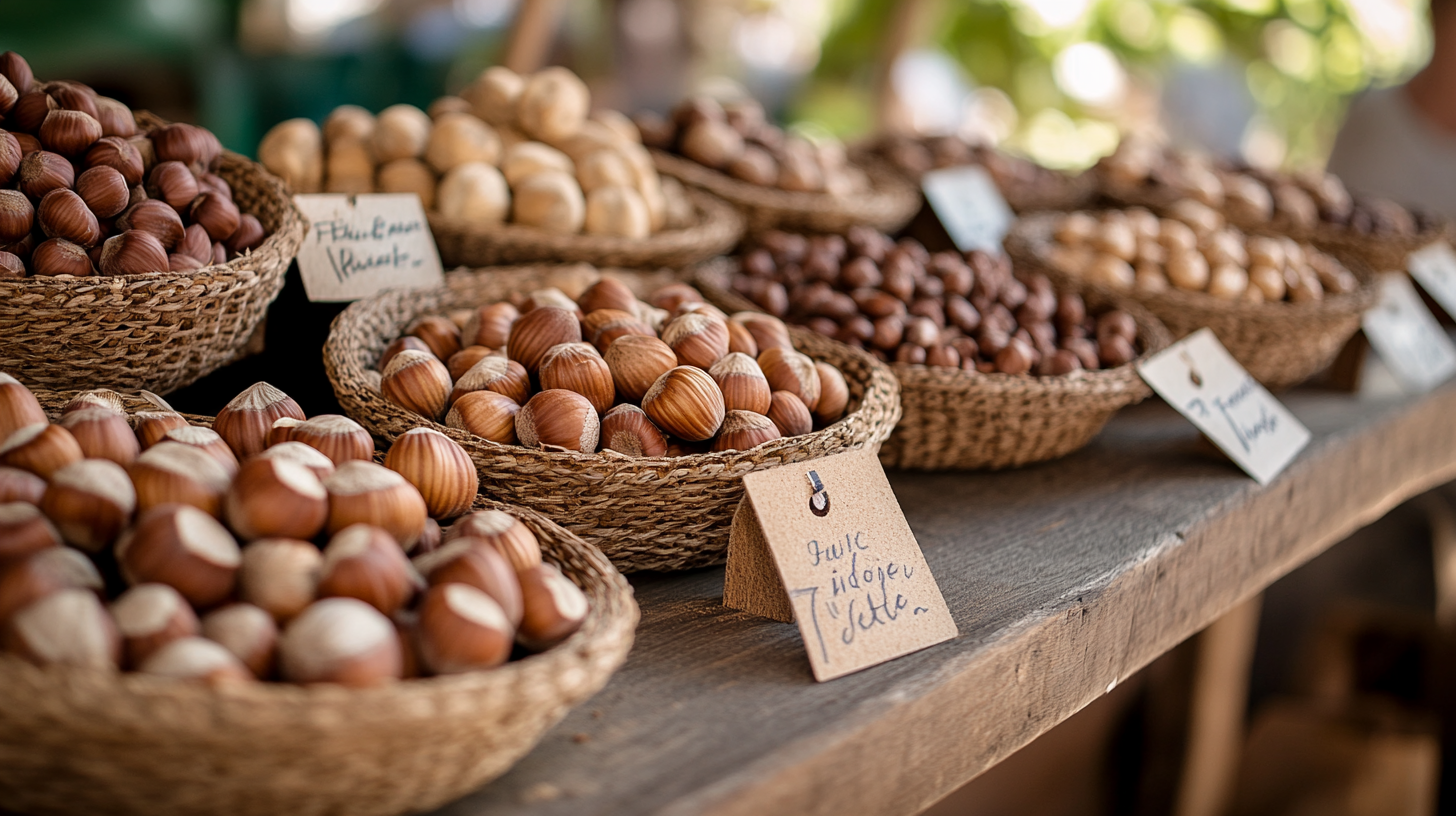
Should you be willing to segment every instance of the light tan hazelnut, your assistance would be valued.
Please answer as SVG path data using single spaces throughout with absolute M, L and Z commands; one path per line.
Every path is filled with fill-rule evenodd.
M 277 624 L 268 612 L 252 604 L 234 603 L 209 613 L 201 622 L 201 634 L 207 639 L 223 647 L 245 666 L 253 676 L 263 678 L 270 675 L 274 666 L 278 634 Z
M 1249 285 L 1249 277 L 1247 273 L 1242 267 L 1229 263 L 1218 265 L 1212 270 L 1207 290 L 1209 294 L 1220 299 L 1231 300 L 1237 299 L 1243 296 Z
M 488 123 L 496 126 L 512 124 L 515 120 L 518 101 L 525 86 L 525 79 L 504 66 L 495 66 L 485 70 L 476 81 L 461 92 L 461 97 L 467 100 L 476 116 Z
M 591 234 L 636 239 L 645 239 L 651 233 L 651 222 L 645 201 L 637 190 L 628 186 L 609 185 L 597 188 L 589 193 L 586 199 L 585 230 Z
M 501 158 L 500 139 L 492 128 L 480 119 L 470 113 L 447 113 L 436 119 L 425 152 L 425 160 L 436 173 L 445 174 L 463 164 L 477 162 L 494 166 Z
M 1208 285 L 1210 274 L 1208 263 L 1202 254 L 1194 251 L 1171 254 L 1166 265 L 1167 277 L 1174 286 L 1189 291 L 1203 291 Z
M 514 222 L 559 234 L 574 234 L 581 232 L 585 219 L 585 199 L 573 176 L 557 171 L 545 171 L 527 177 L 514 187 L 511 218 Z
M 301 612 L 316 599 L 318 575 L 323 559 L 318 547 L 306 541 L 287 539 L 260 539 L 243 548 L 238 579 L 239 598 L 263 609 L 281 624 Z
M 574 178 L 575 166 L 571 159 L 565 154 L 548 145 L 538 142 L 522 142 L 505 150 L 500 162 L 500 170 L 513 190 L 528 178 L 543 172 L 554 171 L 568 174 Z
M 313 121 L 305 118 L 285 120 L 271 128 L 258 145 L 258 159 L 269 171 L 283 179 L 295 193 L 316 193 L 321 190 L 323 177 L 323 139 L 319 128 Z
M 360 194 L 373 192 L 376 164 L 366 141 L 352 139 L 329 140 L 325 163 L 324 191 L 329 193 Z
M 424 162 L 414 158 L 400 158 L 379 166 L 376 184 L 378 191 L 386 193 L 413 193 L 419 196 L 423 207 L 427 210 L 433 209 L 436 189 L 436 180 L 434 174 Z
M 384 109 L 376 118 L 374 130 L 370 138 L 370 147 L 376 161 L 384 165 L 399 159 L 416 158 L 422 155 L 428 142 L 432 127 L 431 121 L 426 113 L 413 105 L 397 104 Z
M 62 589 L 42 597 L 16 613 L 3 633 L 5 650 L 40 666 L 62 665 L 114 671 L 120 661 L 120 641 L 113 621 L 94 593 L 83 589 Z
M 468 162 L 456 166 L 447 173 L 438 186 L 436 204 L 439 212 L 444 216 L 486 225 L 503 223 L 510 211 L 511 203 L 510 190 L 504 177 L 495 167 L 479 162 Z
M 323 136 L 330 145 L 341 140 L 368 141 L 373 134 L 376 120 L 374 115 L 360 106 L 347 104 L 336 107 L 326 118 L 322 126 Z
M 583 157 L 577 164 L 576 172 L 579 183 L 588 194 L 599 188 L 609 186 L 618 186 L 636 188 L 636 176 L 625 157 L 616 149 L 606 148 L 597 150 Z
M 549 142 L 564 140 L 577 132 L 585 121 L 590 107 L 590 94 L 584 82 L 567 68 L 549 67 L 528 77 L 517 101 L 516 119 L 521 128 L 531 136 Z

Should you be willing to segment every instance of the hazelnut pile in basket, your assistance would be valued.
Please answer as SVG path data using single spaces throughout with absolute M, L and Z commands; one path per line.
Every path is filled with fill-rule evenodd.
M 1008 259 L 984 253 L 929 252 L 918 242 L 908 238 L 897 242 L 872 228 L 854 227 L 846 235 L 804 236 L 782 232 L 769 232 L 740 260 L 740 275 L 734 277 L 733 287 L 770 313 L 783 316 L 846 343 L 869 350 L 884 361 L 955 368 L 983 373 L 1054 375 L 1124 365 L 1136 357 L 1137 326 L 1131 315 L 1118 309 L 1092 315 L 1080 295 L 1057 293 L 1045 276 L 1013 277 Z
M 1354 275 L 1332 256 L 1287 237 L 1247 235 L 1226 223 L 1217 210 L 1187 199 L 1174 206 L 1170 217 L 1161 218 L 1142 208 L 1096 212 L 1075 212 L 1060 216 L 1054 226 L 1053 245 L 1046 250 L 1046 261 L 1060 271 L 1112 289 L 1157 293 L 1174 287 L 1224 300 L 1250 303 L 1319 301 L 1328 294 L 1352 293 L 1360 284 Z
M 144 134 L 139 133 L 131 110 L 118 101 L 100 96 L 80 82 L 36 82 L 24 58 L 13 52 L 0 53 L 0 277 L 120 275 L 189 271 L 221 263 L 261 244 L 267 236 L 257 217 L 239 211 L 227 182 L 212 171 L 223 148 L 211 131 L 188 124 L 170 124 Z
M 574 301 L 555 287 L 537 291 L 517 304 L 501 301 L 447 317 L 430 315 L 415 322 L 381 356 L 381 394 L 388 400 L 423 417 L 498 443 L 651 457 L 747 450 L 775 439 L 800 435 L 839 420 L 851 395 L 840 370 L 794 350 L 784 323 L 771 316 L 746 312 L 727 317 L 687 284 L 670 284 L 655 291 L 644 304 L 618 279 L 602 276 Z
M 747 183 L 797 192 L 821 192 L 837 195 L 849 195 L 870 188 L 864 172 L 848 164 L 843 144 L 832 138 L 813 140 L 787 133 L 767 120 L 764 109 L 755 99 L 747 98 L 722 103 L 708 96 L 692 96 L 679 103 L 667 118 L 648 112 L 633 117 L 646 146 L 672 152 Z
M 520 521 L 501 511 L 468 512 L 478 487 L 476 471 L 463 450 L 445 435 L 424 428 L 402 435 L 379 465 L 369 433 L 346 417 L 322 415 L 306 420 L 295 401 L 263 382 L 246 390 L 220 412 L 212 429 L 193 425 L 164 406 L 127 415 L 113 391 L 87 391 L 68 403 L 59 424 L 50 424 L 35 397 L 16 379 L 0 376 L 0 647 L 32 663 L 130 671 L 208 682 L 264 680 L 370 686 L 402 678 L 488 669 L 522 653 L 547 649 L 578 629 L 589 608 L 584 594 L 541 556 L 538 540 Z M 443 534 L 436 519 L 460 518 Z
M 1068 182 L 1068 177 L 1061 172 L 1004 152 L 988 145 L 974 144 L 956 135 L 917 136 L 894 134 L 880 137 L 870 145 L 870 149 L 906 174 L 916 178 L 932 170 L 972 164 L 983 166 L 1001 190 L 1014 191 L 1022 197 L 1047 196 L 1059 193 Z
M 259 144 L 259 161 L 301 193 L 417 193 L 424 207 L 444 216 L 486 226 L 510 222 L 560 234 L 582 233 L 640 239 L 660 230 L 681 226 L 692 219 L 690 206 L 676 185 L 663 186 L 632 122 L 615 111 L 590 111 L 590 94 L 585 83 L 568 69 L 555 66 L 524 77 L 504 67 L 491 67 L 459 95 L 435 100 L 428 113 L 408 104 L 393 105 L 376 116 L 353 104 L 339 107 L 325 120 L 322 131 L 309 119 L 294 119 L 276 125 Z

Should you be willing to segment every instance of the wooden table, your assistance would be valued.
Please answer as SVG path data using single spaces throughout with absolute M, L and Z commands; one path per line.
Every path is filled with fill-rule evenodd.
M 958 639 L 839 680 L 814 684 L 796 627 L 722 608 L 722 569 L 635 579 L 643 616 L 633 654 L 603 692 L 573 712 L 507 775 L 440 814 L 912 814 L 924 808 L 1060 722 L 1231 608 L 1407 498 L 1456 477 L 1456 385 L 1423 397 L 1364 397 L 1309 391 L 1284 396 L 1315 438 L 1287 472 L 1265 489 L 1204 448 L 1193 428 L 1157 400 L 1121 413 L 1090 448 L 1059 462 L 1003 473 L 941 474 L 892 473 L 891 480 L 960 628 Z

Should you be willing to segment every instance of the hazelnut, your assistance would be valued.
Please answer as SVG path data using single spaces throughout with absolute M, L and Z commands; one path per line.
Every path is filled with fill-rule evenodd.
M 162 201 L 180 213 L 186 211 L 187 207 L 201 192 L 197 179 L 184 163 L 174 161 L 164 161 L 155 165 L 151 170 L 145 190 L 149 198 Z
M 84 459 L 55 471 L 39 506 L 55 524 L 67 542 L 90 553 L 97 553 L 113 541 L 130 520 L 136 507 L 136 494 L 125 470 L 114 462 L 103 459 Z
M 659 457 L 667 454 L 667 439 L 641 408 L 630 404 L 621 404 L 609 410 L 601 419 L 600 440 L 602 451 L 611 450 L 632 457 Z
M 0 570 L 6 562 L 27 556 L 46 548 L 61 546 L 61 534 L 34 504 L 9 500 L 0 503 Z
M 322 186 L 323 162 L 323 139 L 319 128 L 311 119 L 295 118 L 277 124 L 265 134 L 258 147 L 258 159 L 269 171 L 278 176 L 296 193 L 319 193 Z
M 277 626 L 269 613 L 253 604 L 235 603 L 209 613 L 201 622 L 202 637 L 223 647 L 243 664 L 254 677 L 268 677 L 272 672 L 278 636 Z
M 406 349 L 434 354 L 422 339 L 408 335 L 397 338 L 388 345 L 379 360 L 378 368 L 381 372 L 386 369 L 395 355 Z
M 368 139 L 372 134 L 375 127 L 375 116 L 358 105 L 342 105 L 337 107 L 325 118 L 322 128 L 324 140 L 331 145 L 335 142 L 348 139 Z
M 66 157 L 76 157 L 83 153 L 103 136 L 101 124 L 89 113 L 76 110 L 59 109 L 50 112 L 46 115 L 37 134 L 45 148 Z
M 366 140 L 350 139 L 329 140 L 325 164 L 325 176 L 324 191 L 331 193 L 360 194 L 374 192 L 375 163 Z
M 392 535 L 402 548 L 412 547 L 423 532 L 427 515 L 426 504 L 419 491 L 400 474 L 369 461 L 348 461 L 340 464 L 334 474 L 323 480 L 330 497 L 329 519 L 326 529 L 331 536 L 351 525 L 363 523 L 381 527 Z
M 74 588 L 99 593 L 103 588 L 103 582 L 93 563 L 83 553 L 68 547 L 46 547 L 26 556 L 22 556 L 0 563 L 0 624 L 9 621 L 15 612 L 40 598 L 60 590 Z
M 0 250 L 0 279 L 15 279 L 25 277 L 27 272 L 25 265 L 19 256 L 7 251 Z
M 1133 268 L 1126 260 L 1114 255 L 1104 253 L 1096 256 L 1082 274 L 1088 282 L 1117 290 L 1129 290 L 1135 285 L 1136 277 Z
M 430 586 L 454 583 L 469 585 L 487 594 L 500 605 L 512 627 L 519 625 L 523 612 L 520 584 L 512 564 L 492 545 L 480 539 L 469 537 L 457 537 L 440 549 L 415 559 L 414 564 Z
M 656 425 L 673 435 L 687 441 L 703 441 L 713 437 L 721 425 L 725 411 L 722 393 L 710 375 L 702 369 L 690 366 L 678 366 L 663 374 L 643 397 L 642 408 Z
M 208 428 L 189 425 L 169 430 L 164 437 L 164 441 L 175 442 L 199 449 L 216 459 L 231 476 L 236 475 L 239 465 L 237 457 L 218 433 Z
M 502 394 L 518 404 L 524 402 L 530 395 L 530 381 L 525 369 L 520 363 L 500 356 L 493 355 L 485 358 L 470 368 L 455 384 L 449 396 L 449 404 L 453 404 L 466 395 L 478 391 L 490 391 Z
M 828 363 L 816 362 L 815 367 L 818 373 L 820 382 L 820 399 L 812 414 L 824 425 L 828 425 L 836 421 L 844 414 L 849 398 L 849 389 L 843 374 L 836 368 Z
M 11 183 L 18 172 L 21 161 L 25 152 L 21 145 L 20 139 L 14 134 L 6 132 L 0 132 L 0 185 Z
M 184 680 L 195 680 L 213 684 L 247 681 L 255 679 L 253 673 L 228 649 L 212 640 L 201 637 L 186 637 L 175 640 L 160 648 L 138 667 L 138 672 Z
M 436 356 L 424 352 L 405 350 L 395 355 L 382 375 L 381 394 L 389 401 L 400 407 L 432 420 L 438 420 L 446 407 L 452 386 L 448 371 Z
M 809 433 L 813 428 L 813 421 L 810 411 L 795 394 L 785 391 L 774 391 L 771 396 L 771 402 L 767 415 L 783 437 L 791 437 Z
M 602 308 L 588 312 L 582 321 L 584 338 L 591 342 L 598 351 L 605 354 L 611 345 L 617 338 L 629 335 L 657 336 L 652 328 L 637 318 L 632 312 L 608 308 Z
M 582 342 L 581 326 L 574 312 L 557 307 L 544 307 L 525 312 L 512 326 L 506 348 L 508 357 L 518 362 L 531 374 L 536 373 L 550 348 L 558 344 Z
M 24 385 L 10 375 L 0 372 L 0 442 L 19 429 L 31 425 L 48 422 L 47 415 L 32 392 Z
M 774 316 L 753 312 L 740 312 L 732 315 L 731 319 L 741 324 L 753 337 L 760 355 L 772 348 L 781 348 L 793 350 L 786 325 Z
M 688 126 L 682 133 L 679 146 L 683 155 L 705 166 L 716 169 L 725 169 L 742 155 L 745 147 L 742 135 L 725 122 L 703 120 Z
M 190 221 L 202 226 L 214 241 L 224 241 L 239 228 L 241 214 L 236 205 L 230 200 L 216 192 L 204 192 L 193 199 L 188 209 Z
M 145 513 L 160 506 L 177 503 L 192 506 L 214 516 L 221 516 L 223 498 L 231 481 L 231 474 L 216 458 L 201 449 L 172 441 L 164 441 L 144 451 L 130 466 L 129 473 L 136 491 L 138 513 Z
M 769 408 L 771 389 L 767 380 L 755 360 L 742 353 L 733 352 L 728 354 L 712 366 L 709 372 L 722 392 L 725 411 L 744 411 L 765 415 Z
M 664 327 L 661 338 L 674 352 L 680 364 L 694 366 L 706 370 L 728 353 L 728 331 L 726 322 L 712 315 L 700 312 L 690 312 L 674 319 Z
M 473 83 L 461 92 L 461 96 L 469 103 L 476 116 L 493 125 L 506 125 L 514 122 L 517 103 L 525 85 L 525 79 L 504 66 L 495 66 L 485 70 Z
M 622 282 L 616 278 L 602 277 L 586 289 L 577 300 L 577 304 L 583 313 L 590 315 L 591 313 L 601 309 L 613 309 L 630 314 L 634 312 L 638 301 L 632 291 Z
M 1207 291 L 1211 295 L 1219 299 L 1233 300 L 1242 296 L 1249 286 L 1249 276 L 1245 269 L 1237 265 L 1226 263 L 1215 267 L 1211 273 Z
M 354 598 L 328 598 L 311 605 L 288 624 L 280 640 L 278 653 L 283 676 L 289 680 L 302 683 L 335 683 L 349 687 L 377 686 L 398 679 L 403 672 L 403 656 L 400 641 L 391 620 L 369 605 Z
M 772 440 L 780 438 L 781 434 L 775 424 L 767 416 L 746 410 L 728 410 L 725 415 L 722 426 L 713 446 L 714 452 L 745 451 Z
M 762 352 L 757 362 L 772 389 L 776 391 L 786 391 L 795 394 L 810 411 L 816 409 L 820 396 L 820 379 L 813 360 L 797 351 L 782 347 L 775 347 Z
M 0 466 L 0 503 L 19 502 L 38 506 L 46 486 L 45 480 L 34 474 L 17 468 Z
M 246 389 L 220 410 L 213 423 L 213 427 L 239 459 L 261 452 L 267 445 L 267 437 L 275 421 L 285 417 L 301 421 L 305 419 L 302 409 L 287 394 L 265 382 L 258 382 Z
M 444 174 L 466 163 L 479 163 L 488 167 L 499 161 L 501 154 L 501 145 L 499 137 L 488 125 L 470 113 L 458 112 L 444 114 L 435 120 L 424 151 L 424 158 L 435 172 Z
M 437 521 L 432 518 L 427 520 L 425 530 L 421 537 L 414 547 L 406 551 L 407 553 L 422 554 L 433 552 L 440 548 L 443 535 L 442 529 Z
M 134 430 L 142 449 L 145 450 L 162 441 L 167 433 L 176 428 L 182 427 L 188 424 L 182 415 L 172 411 L 160 410 L 146 410 L 133 413 Z
M 27 92 L 21 92 L 7 117 L 7 121 L 13 124 L 17 129 L 30 133 L 38 131 L 49 113 L 59 109 L 59 105 L 53 97 L 40 88 L 33 88 Z
M 508 659 L 514 643 L 515 630 L 503 608 L 486 593 L 470 585 L 459 583 L 448 583 L 433 587 L 426 592 L 420 606 L 418 637 L 421 658 L 426 666 L 435 674 L 452 674 L 500 665 Z
M 434 356 L 440 360 L 446 360 L 462 348 L 461 330 L 447 318 L 438 316 L 426 316 L 417 320 L 407 328 L 406 334 L 417 337 L 423 341 Z
M 574 176 L 575 168 L 571 159 L 559 150 L 539 142 L 522 142 L 507 149 L 500 163 L 500 170 L 513 189 L 529 178 L 541 173 L 555 171 Z
M 310 539 L 321 531 L 328 516 L 328 495 L 318 477 L 303 465 L 277 458 L 258 458 L 244 463 L 226 494 L 223 507 L 228 524 L 245 541 L 273 537 Z
M 0 243 L 9 244 L 22 240 L 30 233 L 34 224 L 35 214 L 34 208 L 29 199 L 18 190 L 0 190 Z
M 397 437 L 384 460 L 384 466 L 398 473 L 418 489 L 425 502 L 429 516 L 435 518 L 452 518 L 467 512 L 479 489 L 479 478 L 474 464 L 461 446 L 444 434 L 429 428 L 415 428 Z
M 107 240 L 103 246 L 99 264 L 102 275 L 134 275 L 171 269 L 166 249 L 151 233 L 136 229 L 129 229 Z
M 1193 291 L 1203 291 L 1209 282 L 1210 272 L 1209 265 L 1203 255 L 1195 250 L 1171 253 L 1165 267 L 1168 280 L 1177 288 Z
M 50 238 L 62 238 L 84 247 L 92 247 L 100 241 L 102 234 L 97 219 L 79 195 L 69 189 L 56 189 L 45 194 L 36 209 L 36 219 L 43 232 Z
M 626 158 L 621 152 L 609 146 L 604 147 L 599 145 L 587 146 L 584 141 L 581 147 L 573 156 L 577 163 L 577 178 L 584 191 L 589 194 L 596 190 L 610 186 L 633 187 L 635 183 L 635 175 Z M 573 152 L 573 148 L 566 148 L 569 154 Z
M 406 104 L 397 104 L 380 111 L 370 138 L 370 145 L 375 158 L 381 165 L 400 159 L 411 159 L 423 154 L 430 138 L 432 123 L 427 114 L 415 106 Z
M 281 440 L 253 457 L 255 459 L 271 459 L 291 462 L 303 466 L 321 480 L 334 472 L 335 464 L 319 450 L 299 442 L 288 440 Z M 298 424 L 296 420 L 288 419 L 281 419 L 275 424 L 288 422 Z
M 380 192 L 391 193 L 411 193 L 418 196 L 423 207 L 427 210 L 433 210 L 436 187 L 436 180 L 434 174 L 424 162 L 414 158 L 400 158 L 384 164 L 378 170 L 376 184 Z
M 313 417 L 294 428 L 290 436 L 291 441 L 300 442 L 322 452 L 337 466 L 352 460 L 371 460 L 374 448 L 373 439 L 365 429 L 352 419 L 339 415 L 326 414 Z
M 623 397 L 630 400 L 640 400 L 660 377 L 678 364 L 678 357 L 667 344 L 653 336 L 632 334 L 621 336 L 606 349 L 605 362 L 612 375 L 616 390 Z
M 563 389 L 551 389 L 538 392 L 516 414 L 516 435 L 520 444 L 529 447 L 555 446 L 585 453 L 596 451 L 600 427 L 596 408 L 585 396 Z
M 92 389 L 79 393 L 70 399 L 62 409 L 62 418 L 79 411 L 98 409 L 124 417 L 126 413 L 125 406 L 121 396 L 115 392 L 108 389 Z
M 641 194 L 631 186 L 609 185 L 592 190 L 586 197 L 584 223 L 585 231 L 590 234 L 644 240 L 651 232 L 651 223 L 648 208 Z
M 756 359 L 759 353 L 758 345 L 751 332 L 738 320 L 730 319 L 727 323 L 729 340 L 728 349 L 730 353 L 740 353 Z
M 696 289 L 686 283 L 672 283 L 663 286 L 654 291 L 647 301 L 654 307 L 672 312 L 677 310 L 683 303 L 703 302 L 703 297 Z
M 22 428 L 10 434 L 0 446 L 0 464 L 28 471 L 48 480 L 60 469 L 84 458 L 79 445 L 69 431 L 58 425 L 36 423 Z
M 447 426 L 468 432 L 484 439 L 501 444 L 516 444 L 515 419 L 520 405 L 509 397 L 494 391 L 481 390 L 466 393 L 454 402 L 446 418 Z
M 406 605 L 421 583 L 397 541 L 385 529 L 367 524 L 353 524 L 334 534 L 324 552 L 316 590 L 320 597 L 350 597 L 364 601 L 388 616 Z
M 239 598 L 264 610 L 280 623 L 287 622 L 316 600 L 318 574 L 324 560 L 318 548 L 305 541 L 285 539 L 261 539 L 243 548 L 238 576 Z
M 1109 335 L 1101 340 L 1098 345 L 1099 360 L 1103 367 L 1110 368 L 1121 366 L 1131 362 L 1136 356 L 1136 352 L 1131 343 L 1127 338 L 1117 335 Z
M 450 356 L 446 361 L 447 370 L 458 389 L 460 378 L 483 359 L 489 356 L 503 357 L 503 353 L 499 353 L 483 346 L 469 346 Z
M 222 151 L 220 142 L 211 132 L 203 128 L 183 123 L 174 123 L 154 130 L 149 135 L 159 161 L 179 161 L 200 172 L 211 167 Z
M 521 584 L 524 613 L 518 636 L 523 644 L 536 652 L 560 643 L 580 628 L 589 610 L 589 601 L 580 589 L 551 564 L 541 564 L 518 573 Z
M 127 231 L 134 230 L 149 234 L 159 242 L 164 250 L 171 252 L 181 243 L 185 235 L 185 229 L 178 212 L 164 202 L 154 199 L 146 199 L 134 202 L 117 220 L 116 225 L 118 229 Z
M 238 228 L 224 241 L 223 245 L 231 257 L 239 255 L 249 250 L 255 249 L 262 244 L 266 237 L 266 233 L 260 221 L 254 216 L 246 212 L 240 215 Z
M 502 349 L 506 347 L 513 324 L 520 316 L 519 311 L 507 301 L 478 307 L 462 330 L 462 343 L 469 345 L 478 345 L 493 349 Z
M 584 82 L 568 69 L 557 67 L 549 67 L 527 77 L 516 104 L 516 119 L 522 129 L 530 135 L 547 142 L 564 140 L 580 130 L 589 112 L 590 94 Z
M 585 200 L 582 192 L 572 175 L 555 170 L 539 172 L 524 178 L 513 188 L 512 219 L 516 223 L 537 228 L 547 232 L 559 234 L 573 234 L 581 232 L 585 219 Z
M 196 636 L 200 630 L 199 621 L 186 599 L 172 587 L 162 583 L 145 583 L 132 587 L 123 593 L 111 604 L 110 611 L 121 637 L 125 664 L 132 667 L 138 667 L 159 649 L 177 639 Z
M 5 650 L 40 666 L 63 665 L 105 670 L 115 670 L 120 661 L 120 641 L 114 623 L 94 593 L 84 589 L 61 589 L 39 599 L 17 612 L 6 628 L 4 634 Z
M 1019 375 L 1028 373 L 1036 363 L 1036 353 L 1029 344 L 1016 337 L 1012 337 L 1004 347 L 995 356 L 995 366 L 999 372 L 1011 375 Z
M 108 167 L 114 169 L 122 175 L 128 189 L 140 185 L 143 179 L 144 167 L 143 158 L 136 147 L 124 138 L 107 136 L 101 139 L 91 146 L 84 158 L 85 168 Z
M 567 343 L 552 347 L 543 359 L 539 371 L 540 386 L 544 390 L 561 389 L 575 392 L 587 398 L 598 413 L 605 412 L 613 403 L 615 396 L 612 374 L 605 361 L 591 345 L 584 343 Z
M 166 505 L 141 513 L 134 527 L 123 536 L 116 549 L 118 561 L 123 575 L 129 584 L 156 582 L 167 584 L 178 590 L 194 607 L 208 608 L 221 602 L 232 594 L 241 557 L 238 545 L 224 527 L 211 516 L 194 507 L 183 505 Z
M 24 94 L 29 90 L 34 80 L 33 74 L 26 60 L 20 55 L 13 51 L 7 51 L 0 55 L 0 75 L 9 80 L 19 94 Z
M 32 253 L 31 263 L 34 273 L 38 276 L 48 276 L 69 275 L 80 277 L 93 275 L 95 271 L 86 249 L 62 238 L 53 238 L 39 244 Z

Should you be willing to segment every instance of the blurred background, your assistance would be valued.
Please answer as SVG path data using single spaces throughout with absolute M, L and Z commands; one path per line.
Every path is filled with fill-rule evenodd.
M 549 0 L 545 60 L 570 66 L 591 82 L 598 103 L 629 111 L 645 107 L 664 109 L 686 91 L 741 86 L 760 98 L 787 123 L 852 138 L 887 122 L 928 132 L 959 132 L 994 142 L 1052 167 L 1082 169 L 1115 147 L 1120 131 L 1150 132 L 1264 166 L 1323 167 L 1350 97 L 1368 88 L 1401 83 L 1429 59 L 1430 37 L 1424 0 L 631 0 Z M 250 154 L 269 125 L 294 115 L 320 119 L 337 104 L 353 102 L 376 110 L 401 100 L 423 106 L 501 60 L 518 0 L 0 0 L 0 47 L 24 53 L 40 77 L 74 78 L 131 104 L 212 128 L 230 148 Z

